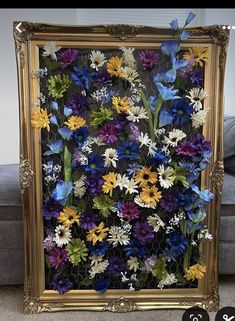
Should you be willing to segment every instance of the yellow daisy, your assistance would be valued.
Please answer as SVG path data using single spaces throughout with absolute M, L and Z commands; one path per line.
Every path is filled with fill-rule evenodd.
M 200 47 L 192 47 L 194 48 L 189 48 L 188 51 L 185 52 L 183 56 L 183 59 L 188 60 L 192 60 L 192 66 L 196 66 L 198 65 L 202 67 L 203 67 L 203 62 L 208 62 L 208 51 L 206 48 Z
M 196 279 L 202 279 L 204 277 L 204 273 L 205 273 L 207 269 L 206 266 L 198 263 L 190 267 L 186 270 L 186 274 L 184 276 L 188 282 L 189 281 L 191 280 L 194 281 Z
M 59 216 L 57 218 L 58 222 L 62 224 L 67 227 L 71 227 L 74 223 L 78 223 L 76 224 L 80 225 L 80 220 L 79 222 L 80 217 L 80 213 L 79 213 L 73 208 L 69 207 L 65 207 L 63 210 L 63 212 L 60 212 Z
M 72 131 L 74 131 L 85 125 L 85 119 L 79 116 L 71 116 L 69 117 L 67 122 L 64 122 L 64 124 L 68 126 Z
M 98 225 L 100 226 L 97 226 L 89 230 L 87 237 L 87 240 L 93 243 L 94 246 L 98 240 L 99 241 L 102 242 L 103 240 L 107 235 L 107 233 L 109 229 L 104 227 L 104 223 L 103 222 Z
M 138 171 L 137 172 L 135 178 L 134 176 L 135 181 L 139 184 L 140 187 L 146 186 L 149 183 L 153 184 L 157 182 L 157 173 L 155 172 L 151 172 L 150 168 L 145 167 L 141 167 L 143 168 Z
M 130 106 L 127 100 L 127 97 L 126 96 L 122 98 L 120 97 L 112 97 L 112 103 L 114 107 L 117 111 L 118 113 L 123 112 L 125 112 L 129 110 L 130 108 Z
M 107 69 L 108 73 L 112 76 L 114 76 L 118 77 L 120 73 L 120 68 L 123 61 L 123 58 L 120 58 L 117 56 L 113 57 L 111 57 L 108 61 L 107 65 Z
M 117 174 L 113 172 L 109 172 L 107 175 L 102 176 L 102 177 L 104 180 L 105 181 L 102 187 L 102 191 L 107 194 L 109 193 L 110 196 L 112 196 L 113 189 L 117 186 Z
M 145 186 L 147 187 L 143 187 L 141 194 L 140 192 L 140 197 L 143 202 L 148 205 L 149 204 L 151 204 L 156 205 L 162 197 L 161 193 L 162 192 L 158 191 L 158 188 L 154 186 L 153 187 Z
M 47 128 L 48 133 L 50 130 L 50 126 L 49 128 L 50 121 L 49 116 L 50 118 L 51 114 L 47 114 L 47 109 L 39 108 L 41 109 L 36 110 L 33 114 L 31 119 L 31 123 L 33 127 L 38 128 Z

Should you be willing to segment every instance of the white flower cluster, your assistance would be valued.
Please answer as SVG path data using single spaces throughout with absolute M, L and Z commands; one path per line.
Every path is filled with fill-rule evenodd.
M 203 240 L 203 241 L 207 240 L 211 241 L 213 238 L 213 236 L 209 233 L 208 229 L 205 228 L 205 229 L 200 230 L 197 237 L 199 241 Z
M 86 191 L 85 182 L 86 176 L 84 175 L 82 175 L 80 179 L 74 182 L 74 188 L 73 186 L 74 194 L 75 196 L 81 198 L 83 197 Z
M 45 172 L 45 176 L 44 178 L 45 182 L 47 185 L 52 182 L 56 182 L 58 180 L 59 176 L 56 174 L 60 173 L 62 167 L 56 163 L 54 166 L 52 162 L 48 162 L 48 164 L 42 164 L 43 171 Z
M 158 232 L 161 227 L 164 228 L 165 226 L 165 224 L 161 219 L 158 214 L 154 213 L 156 214 L 153 214 L 147 217 L 148 224 L 154 228 L 154 232 Z
M 158 288 L 162 288 L 161 289 L 165 286 L 168 286 L 178 282 L 178 281 L 174 273 L 169 274 L 168 272 L 167 275 L 167 276 L 159 282 L 158 287 Z
M 135 50 L 135 48 L 131 48 L 121 47 L 119 48 L 123 53 L 123 61 L 126 66 L 133 69 L 136 69 L 136 61 L 133 54 Z
M 166 227 L 166 234 L 168 234 L 174 231 L 176 227 L 178 227 L 180 223 L 181 220 L 185 219 L 185 214 L 182 212 L 178 212 L 180 213 L 174 214 L 174 217 L 169 220 L 169 226 Z
M 127 272 L 121 272 L 121 277 L 122 275 L 121 281 L 124 283 L 128 283 L 129 289 L 129 291 L 133 291 L 136 289 L 133 286 L 133 282 L 137 281 L 137 275 L 135 273 L 133 274 L 129 277 L 127 277 Z
M 43 69 L 39 69 L 33 72 L 33 77 L 38 78 L 43 78 L 48 75 L 47 74 L 48 71 L 46 67 Z
M 104 273 L 107 268 L 109 264 L 108 260 L 103 260 L 103 256 L 92 256 L 88 258 L 91 260 L 91 267 L 89 271 L 90 276 L 88 277 L 92 279 L 94 278 L 96 274 L 99 274 Z

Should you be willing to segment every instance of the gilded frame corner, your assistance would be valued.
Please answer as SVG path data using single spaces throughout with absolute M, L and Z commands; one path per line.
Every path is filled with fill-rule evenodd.
M 202 178 L 202 185 L 210 187 L 215 196 L 209 208 L 208 225 L 215 236 L 214 240 L 209 245 L 205 246 L 207 257 L 208 272 L 203 282 L 200 281 L 198 289 L 186 289 L 175 292 L 167 289 L 162 295 L 158 290 L 142 290 L 134 294 L 121 290 L 109 290 L 108 294 L 100 298 L 89 289 L 88 293 L 79 294 L 79 300 L 75 289 L 62 297 L 52 291 L 44 291 L 43 271 L 40 267 L 43 259 L 42 238 L 42 225 L 40 213 L 41 199 L 40 187 L 41 177 L 40 163 L 37 156 L 39 152 L 38 142 L 40 138 L 30 125 L 30 116 L 38 90 L 35 79 L 31 75 L 37 67 L 37 55 L 34 49 L 47 41 L 68 42 L 72 43 L 85 41 L 96 47 L 100 44 L 109 44 L 113 46 L 120 44 L 132 45 L 145 45 L 159 42 L 165 39 L 170 39 L 172 35 L 170 30 L 150 27 L 127 25 L 85 26 L 63 26 L 32 23 L 23 21 L 20 25 L 20 31 L 16 28 L 20 22 L 16 21 L 13 26 L 17 63 L 19 91 L 20 121 L 20 177 L 23 205 L 25 264 L 24 312 L 31 314 L 45 311 L 74 310 L 83 310 L 121 312 L 139 311 L 151 309 L 173 308 L 184 309 L 196 305 L 215 312 L 219 306 L 218 281 L 218 266 L 219 212 L 223 182 L 223 89 L 226 55 L 229 36 L 229 32 L 221 26 L 214 26 L 193 28 L 189 30 L 192 34 L 189 43 L 207 46 L 211 54 L 206 81 L 206 86 L 212 94 L 210 99 L 211 113 L 203 129 L 204 135 L 212 141 L 213 149 L 212 161 Z

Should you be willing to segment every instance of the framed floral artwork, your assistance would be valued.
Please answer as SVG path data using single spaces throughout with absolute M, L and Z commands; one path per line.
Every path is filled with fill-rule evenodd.
M 195 305 L 211 310 L 218 309 L 219 304 L 217 267 L 220 199 L 223 181 L 223 87 L 228 31 L 219 26 L 187 28 L 195 14 L 190 12 L 183 27 L 179 26 L 177 20 L 171 21 L 169 29 L 126 25 L 86 26 L 64 26 L 15 22 L 14 27 L 19 85 L 21 153 L 20 174 L 24 213 L 25 263 L 25 288 L 24 311 L 28 313 L 65 310 L 84 310 L 125 312 L 139 310 L 170 308 L 188 308 Z

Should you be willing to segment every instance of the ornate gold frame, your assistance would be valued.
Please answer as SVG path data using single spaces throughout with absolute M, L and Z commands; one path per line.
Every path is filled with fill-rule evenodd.
M 202 176 L 201 183 L 203 187 L 210 187 L 216 198 L 211 202 L 208 212 L 207 225 L 214 238 L 212 242 L 203 246 L 208 268 L 205 278 L 199 282 L 198 289 L 154 289 L 142 290 L 134 293 L 127 290 L 108 290 L 105 295 L 98 295 L 94 290 L 72 290 L 62 296 L 51 290 L 45 290 L 44 281 L 43 236 L 42 230 L 41 205 L 42 201 L 41 182 L 40 135 L 30 124 L 31 114 L 35 107 L 39 91 L 38 81 L 34 76 L 34 71 L 38 69 L 38 48 L 49 41 L 56 41 L 60 46 L 83 47 L 115 47 L 120 45 L 140 47 L 157 47 L 163 40 L 172 39 L 172 31 L 168 29 L 161 29 L 150 27 L 125 25 L 89 26 L 65 26 L 29 23 L 16 21 L 13 26 L 18 70 L 20 116 L 20 134 L 21 150 L 20 177 L 23 202 L 24 238 L 25 258 L 25 286 L 24 313 L 37 313 L 45 311 L 74 310 L 83 310 L 125 312 L 140 310 L 171 308 L 184 309 L 196 305 L 211 311 L 217 310 L 219 306 L 218 283 L 218 267 L 219 213 L 223 176 L 223 88 L 226 53 L 229 36 L 228 30 L 219 26 L 201 27 L 190 29 L 192 36 L 185 46 L 194 45 L 208 47 L 210 57 L 206 72 L 205 86 L 210 94 L 207 103 L 211 110 L 203 131 L 204 135 L 212 141 L 213 153 L 211 163 Z

